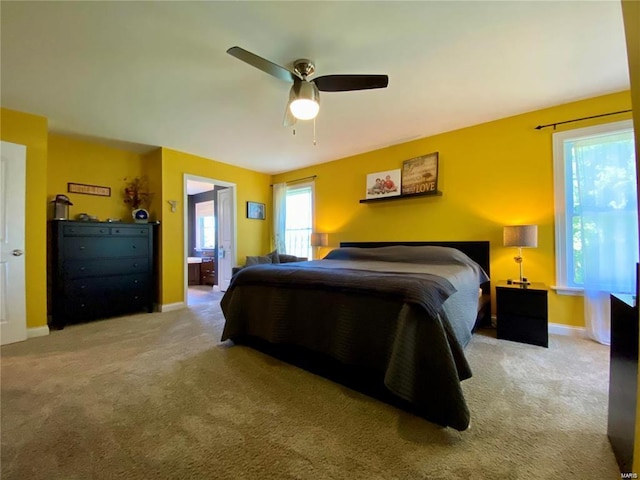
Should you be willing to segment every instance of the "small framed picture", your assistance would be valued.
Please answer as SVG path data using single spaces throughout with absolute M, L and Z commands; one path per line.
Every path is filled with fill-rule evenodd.
M 366 199 L 379 198 L 400 195 L 401 171 L 400 169 L 386 171 L 369 174 L 368 173 L 366 181 Z
M 256 202 L 247 201 L 247 218 L 254 219 L 265 220 L 265 204 Z

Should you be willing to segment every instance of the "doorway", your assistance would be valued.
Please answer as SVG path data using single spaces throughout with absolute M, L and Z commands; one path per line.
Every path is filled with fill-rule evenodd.
M 187 306 L 211 302 L 219 301 L 221 292 L 226 291 L 231 277 L 232 268 L 235 263 L 236 241 L 236 184 L 211 178 L 184 174 L 184 261 L 185 275 L 184 296 Z

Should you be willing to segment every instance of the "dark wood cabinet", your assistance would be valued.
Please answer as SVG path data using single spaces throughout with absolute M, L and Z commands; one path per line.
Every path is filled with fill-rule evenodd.
M 216 282 L 215 274 L 214 259 L 210 257 L 203 257 L 202 262 L 200 265 L 200 284 L 205 285 L 209 285 L 213 286 Z
M 201 267 L 201 263 L 188 263 L 188 285 L 199 285 L 200 283 Z
M 49 225 L 49 268 L 50 282 L 49 301 L 52 328 L 63 328 L 66 324 L 110 317 L 144 310 L 149 312 L 153 311 L 153 303 L 155 298 L 154 231 L 152 224 L 132 224 L 60 221 L 51 221 Z
M 608 421 L 607 433 L 618 463 L 621 472 L 632 472 L 636 417 L 636 406 L 638 378 L 638 308 L 634 298 L 630 295 L 611 295 L 611 331 Z
M 500 282 L 496 287 L 497 338 L 504 339 L 541 346 L 548 347 L 548 289 L 543 283 L 536 283 L 526 286 L 511 284 Z

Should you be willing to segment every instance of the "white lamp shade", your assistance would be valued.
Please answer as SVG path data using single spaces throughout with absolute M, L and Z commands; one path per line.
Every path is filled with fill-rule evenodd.
M 537 237 L 538 225 L 514 225 L 512 226 L 505 226 L 503 233 L 504 246 L 509 247 L 537 247 Z
M 312 247 L 324 247 L 328 246 L 328 234 L 326 233 L 312 233 L 311 236 L 311 240 L 310 242 Z

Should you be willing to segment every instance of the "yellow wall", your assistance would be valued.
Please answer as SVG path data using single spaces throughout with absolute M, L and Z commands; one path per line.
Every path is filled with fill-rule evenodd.
M 552 149 L 552 128 L 535 131 L 534 126 L 631 108 L 629 92 L 622 92 L 516 116 L 434 136 L 274 176 L 273 181 L 280 182 L 316 174 L 316 230 L 329 233 L 330 246 L 337 247 L 340 241 L 427 240 L 489 240 L 491 244 L 491 276 L 494 281 L 517 277 L 518 269 L 513 259 L 516 250 L 502 247 L 502 228 L 505 224 L 539 224 L 539 248 L 525 250 L 525 275 L 534 280 L 555 285 L 553 168 Z M 365 197 L 365 180 L 368 173 L 401 168 L 401 161 L 432 152 L 439 152 L 439 174 L 438 187 L 444 194 L 440 197 L 427 197 L 362 204 L 358 201 Z M 582 298 L 564 296 L 550 293 L 550 322 L 583 327 Z M 557 131 L 630 118 L 630 113 L 559 127 Z
M 237 198 L 237 242 L 236 263 L 244 264 L 244 256 L 266 254 L 269 248 L 269 211 L 266 221 L 252 220 L 246 218 L 245 206 L 247 201 L 253 201 L 270 204 L 270 176 L 189 154 L 162 148 L 162 170 L 161 231 L 162 245 L 161 250 L 162 276 L 161 280 L 162 304 L 166 305 L 184 301 L 184 173 L 236 184 Z M 179 200 L 176 213 L 171 212 L 168 200 Z
M 26 227 L 25 250 L 26 312 L 26 322 L 28 328 L 42 327 L 47 325 L 46 273 L 46 211 L 47 163 L 47 132 L 48 124 L 46 118 L 1 108 L 0 113 L 0 138 L 4 141 L 25 145 L 27 149 L 26 180 Z
M 49 174 L 47 192 L 51 200 L 58 193 L 66 193 L 74 203 L 70 211 L 72 219 L 79 213 L 88 213 L 104 220 L 109 217 L 120 218 L 124 221 L 130 221 L 130 209 L 123 201 L 124 178 L 145 175 L 149 180 L 149 190 L 155 194 L 149 209 L 151 219 L 161 221 L 158 243 L 161 254 L 159 303 L 163 305 L 184 302 L 183 190 L 184 174 L 191 174 L 237 184 L 238 208 L 237 216 L 238 228 L 237 263 L 244 263 L 244 256 L 266 253 L 269 247 L 269 221 L 246 220 L 245 207 L 247 200 L 269 203 L 270 192 L 269 185 L 270 176 L 165 148 L 159 148 L 147 154 L 143 155 L 69 137 L 51 134 L 49 138 Z M 112 197 L 105 197 L 67 193 L 67 182 L 81 183 L 112 187 Z M 179 200 L 176 213 L 171 212 L 168 200 Z
M 148 180 L 149 191 L 154 193 L 153 198 L 149 206 L 149 218 L 153 221 L 163 221 L 162 214 L 162 149 L 158 148 L 142 156 L 142 169 Z M 164 271 L 162 262 L 158 262 L 157 294 L 158 304 L 163 305 L 163 294 L 161 286 L 161 280 Z M 158 228 L 158 234 L 156 239 L 156 247 L 161 253 L 163 244 L 162 237 L 162 230 Z
M 75 219 L 79 212 L 97 216 L 100 221 L 104 221 L 108 218 L 117 218 L 127 222 L 131 221 L 131 208 L 125 204 L 123 195 L 125 184 L 124 177 L 130 178 L 143 175 L 141 154 L 139 154 L 61 135 L 49 134 L 47 193 L 49 200 L 53 200 L 56 194 L 66 194 L 74 205 L 70 207 L 70 218 Z M 67 192 L 67 182 L 111 187 L 111 197 L 72 193 Z M 49 219 L 52 214 L 49 208 Z

